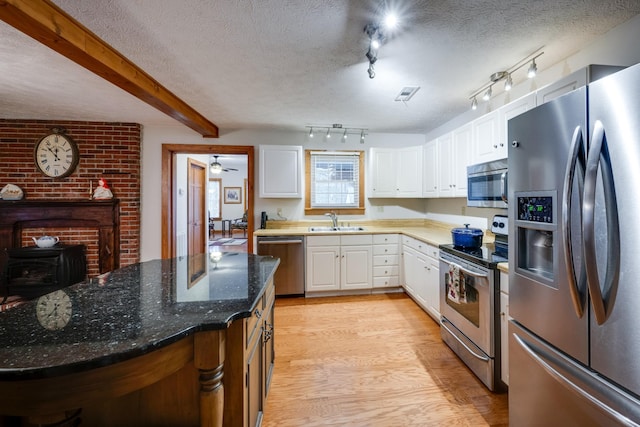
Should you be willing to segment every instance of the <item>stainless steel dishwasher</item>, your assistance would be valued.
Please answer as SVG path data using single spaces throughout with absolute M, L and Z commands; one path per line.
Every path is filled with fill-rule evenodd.
M 304 236 L 259 236 L 257 239 L 257 251 L 258 255 L 269 255 L 280 259 L 280 264 L 274 276 L 275 290 L 277 296 L 301 296 L 305 294 L 304 253 Z

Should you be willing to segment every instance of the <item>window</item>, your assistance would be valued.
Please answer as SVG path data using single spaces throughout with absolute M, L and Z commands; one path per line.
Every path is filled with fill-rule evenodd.
M 208 193 L 208 206 L 209 218 L 215 220 L 221 220 L 221 178 L 209 178 Z
M 344 214 L 364 214 L 364 151 L 316 151 L 306 150 L 306 168 L 307 174 L 306 185 L 305 214 L 318 214 L 325 213 L 329 210 Z

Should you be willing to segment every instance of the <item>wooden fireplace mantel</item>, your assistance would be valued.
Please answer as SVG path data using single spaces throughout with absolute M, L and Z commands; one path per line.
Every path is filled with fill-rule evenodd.
M 0 201 L 0 249 L 2 249 L 0 256 L 0 267 L 4 267 L 6 260 L 6 248 L 15 248 L 21 246 L 22 232 L 23 228 L 71 227 L 94 228 L 98 229 L 99 265 L 100 274 L 119 268 L 120 253 L 119 206 L 119 200 L 115 199 L 109 200 L 36 200 Z

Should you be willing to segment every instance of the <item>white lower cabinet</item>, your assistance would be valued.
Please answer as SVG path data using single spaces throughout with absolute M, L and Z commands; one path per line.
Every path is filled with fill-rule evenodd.
M 391 288 L 400 286 L 399 249 L 399 244 L 400 240 L 398 234 L 377 234 L 373 236 L 373 288 Z
M 434 246 L 413 238 L 406 236 L 402 236 L 402 255 L 404 274 L 404 286 L 407 293 L 431 316 L 438 322 L 440 317 L 439 302 L 439 259 L 438 261 L 439 250 Z
M 510 319 L 509 312 L 508 276 L 508 274 L 501 271 L 500 274 L 500 285 L 501 289 L 500 296 L 500 320 L 501 342 L 501 374 L 502 380 L 505 384 L 509 385 L 509 354 L 508 347 L 509 343 L 508 328 L 508 324 Z
M 306 275 L 305 288 L 307 293 L 334 291 L 368 289 L 372 288 L 373 261 L 372 250 L 372 235 L 337 235 L 307 236 L 306 241 Z

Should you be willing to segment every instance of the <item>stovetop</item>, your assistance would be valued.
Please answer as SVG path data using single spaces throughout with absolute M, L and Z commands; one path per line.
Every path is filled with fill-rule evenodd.
M 499 247 L 497 251 L 495 244 L 491 243 L 474 249 L 457 247 L 452 244 L 443 244 L 439 246 L 439 249 L 445 252 L 459 257 L 468 261 L 476 263 L 491 269 L 496 269 L 499 262 L 508 262 L 507 254 L 500 250 Z
M 507 216 L 495 215 L 492 221 L 492 226 L 491 230 L 495 236 L 495 243 L 489 243 L 484 245 L 479 248 L 464 248 L 455 246 L 452 244 L 443 244 L 438 247 L 443 251 L 491 269 L 496 269 L 499 262 L 508 262 L 508 241 L 507 228 L 508 220 Z

